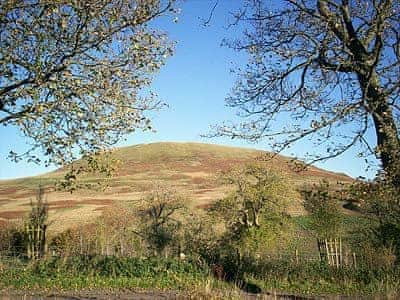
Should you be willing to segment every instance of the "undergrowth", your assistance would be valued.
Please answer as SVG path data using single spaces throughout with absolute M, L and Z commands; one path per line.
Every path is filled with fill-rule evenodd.
M 364 267 L 355 268 L 349 267 L 336 268 L 317 261 L 297 264 L 290 261 L 269 261 L 255 264 L 246 263 L 246 276 L 249 281 L 259 286 L 264 290 L 277 290 L 306 295 L 379 295 L 398 294 L 400 291 L 400 268 L 383 268 L 371 269 Z
M 150 258 L 146 259 L 97 256 L 91 257 L 80 256 L 63 259 L 59 258 L 51 258 L 32 263 L 26 262 L 18 259 L 14 259 L 2 262 L 2 270 L 0 274 L 0 288 L 10 288 L 18 290 L 48 290 L 52 289 L 63 290 L 75 290 L 108 288 L 115 289 L 139 289 L 191 291 L 195 290 L 202 291 L 226 288 L 226 283 L 218 282 L 211 277 L 207 269 L 202 268 L 191 262 L 171 259 Z
M 116 290 L 129 290 L 176 291 L 193 295 L 216 295 L 222 291 L 222 299 L 229 293 L 229 298 L 235 298 L 238 294 L 237 282 L 229 282 L 220 281 L 212 277 L 208 267 L 200 266 L 196 262 L 173 259 L 149 258 L 143 259 L 137 258 L 94 256 L 78 256 L 66 258 L 50 258 L 34 263 L 17 259 L 2 260 L 0 267 L 0 289 L 9 289 L 46 292 L 51 290 L 66 291 L 95 290 L 107 289 Z M 243 261 L 241 270 L 235 270 L 242 273 L 241 279 L 248 285 L 258 286 L 263 291 L 274 291 L 307 295 L 388 295 L 398 294 L 400 290 L 400 268 L 378 269 L 373 270 L 366 268 L 334 268 L 319 262 L 306 262 L 297 264 L 290 261 L 274 260 L 261 262 Z

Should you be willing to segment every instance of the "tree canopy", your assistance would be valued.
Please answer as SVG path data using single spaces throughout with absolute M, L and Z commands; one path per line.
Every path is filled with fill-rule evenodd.
M 59 0 L 51 1 L 8 0 L 0 2 L 0 126 L 16 126 L 29 140 L 32 147 L 25 153 L 10 153 L 14 160 L 25 159 L 52 164 L 63 165 L 72 161 L 79 155 L 95 153 L 107 148 L 115 143 L 124 135 L 139 129 L 151 129 L 151 123 L 147 112 L 159 108 L 163 105 L 149 89 L 153 74 L 161 67 L 173 51 L 173 44 L 169 42 L 165 34 L 151 29 L 148 24 L 156 18 L 166 13 L 174 11 L 173 4 L 174 0 L 123 0 L 113 1 L 107 0 L 85 1 Z M 45 154 L 44 158 L 39 158 L 39 154 Z
M 233 24 L 245 28 L 244 35 L 236 40 L 226 41 L 226 45 L 236 50 L 248 52 L 249 58 L 248 65 L 238 71 L 239 78 L 232 92 L 226 101 L 227 105 L 237 110 L 242 119 L 241 123 L 227 123 L 217 126 L 216 134 L 253 140 L 270 139 L 273 150 L 283 151 L 300 140 L 309 138 L 316 145 L 317 153 L 305 153 L 311 163 L 340 155 L 355 145 L 362 145 L 360 156 L 373 155 L 381 160 L 383 169 L 396 184 L 400 185 L 399 169 L 400 153 L 399 127 L 400 117 L 400 30 L 400 2 L 396 0 L 286 0 L 282 1 L 246 0 L 241 11 L 237 12 Z M 376 134 L 376 141 L 368 140 L 368 133 L 370 129 Z M 290 122 L 281 123 L 290 116 Z
M 222 175 L 222 181 L 233 186 L 234 190 L 226 197 L 215 202 L 212 209 L 223 217 L 227 226 L 232 232 L 237 233 L 252 227 L 260 227 L 262 222 L 269 218 L 279 217 L 286 212 L 288 204 L 288 199 L 294 194 L 283 176 L 271 170 L 260 164 L 251 164 L 239 169 L 233 169 Z

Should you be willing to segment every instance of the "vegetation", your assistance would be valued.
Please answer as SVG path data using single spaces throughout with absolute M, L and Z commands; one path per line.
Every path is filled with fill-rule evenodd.
M 256 227 L 260 227 L 263 220 L 269 218 L 273 218 L 275 215 L 284 214 L 286 210 L 288 195 L 290 195 L 290 189 L 281 177 L 272 171 L 266 169 L 261 165 L 247 165 L 242 169 L 236 170 L 232 170 L 223 176 L 225 182 L 234 186 L 234 191 L 225 198 L 217 202 L 214 206 L 214 211 L 217 211 L 225 220 L 229 229 L 235 232 L 240 232 L 247 228 Z
M 328 182 L 323 181 L 318 185 L 314 185 L 312 188 L 303 190 L 304 206 L 310 215 L 310 223 L 311 227 L 319 238 L 331 238 L 340 237 L 342 230 L 342 215 L 339 210 L 339 204 L 330 187 Z
M 87 2 L 65 1 L 37 1 L 33 2 L 17 1 L 3 1 L 0 5 L 0 20 L 2 37 L 0 51 L 0 126 L 15 126 L 29 139 L 32 146 L 30 150 L 24 153 L 11 152 L 10 157 L 15 160 L 25 159 L 46 165 L 53 164 L 64 166 L 82 156 L 91 160 L 97 159 L 97 155 L 114 144 L 124 135 L 139 129 L 150 130 L 151 124 L 147 113 L 162 106 L 154 93 L 147 91 L 153 75 L 173 52 L 173 45 L 167 39 L 166 35 L 149 28 L 149 23 L 162 15 L 174 11 L 173 0 L 159 1 L 148 0 L 140 1 L 118 1 L 100 0 Z M 71 169 L 70 179 L 77 175 L 79 169 Z M 92 167 L 97 165 L 89 162 Z
M 37 193 L 35 201 L 30 203 L 31 211 L 22 222 L 8 223 L 0 232 L 0 237 L 2 241 L 0 244 L 0 252 L 8 256 L 26 256 L 30 259 L 38 259 L 43 257 L 46 251 L 47 244 L 46 243 L 46 232 L 48 224 L 48 205 L 44 198 L 44 191 L 42 187 L 39 187 Z
M 48 206 L 44 198 L 44 189 L 40 186 L 37 193 L 36 200 L 35 204 L 31 203 L 31 211 L 27 219 L 25 226 L 25 231 L 27 246 L 27 250 L 28 258 L 34 259 L 38 259 L 44 256 L 46 249 L 47 245 L 46 241 L 46 237 L 48 213 Z
M 112 204 L 112 199 L 102 199 L 101 203 L 110 202 L 110 207 L 102 207 L 101 217 L 89 224 L 80 224 L 49 236 L 48 205 L 44 198 L 44 189 L 40 188 L 30 213 L 21 222 L 0 227 L 0 288 L 21 290 L 142 289 L 172 290 L 185 293 L 203 293 L 207 299 L 216 291 L 229 291 L 221 298 L 232 298 L 229 290 L 261 293 L 270 289 L 305 295 L 400 295 L 400 194 L 399 83 L 397 79 L 399 63 L 399 1 L 285 0 L 270 6 L 264 0 L 246 0 L 234 23 L 246 29 L 245 39 L 227 42 L 231 48 L 248 51 L 250 59 L 227 103 L 240 111 L 246 122 L 216 128 L 216 134 L 242 138 L 254 141 L 270 137 L 275 150 L 282 151 L 304 138 L 310 138 L 316 145 L 314 155 L 307 155 L 310 163 L 337 157 L 358 143 L 363 146 L 360 156 L 373 155 L 381 161 L 382 172 L 374 181 L 332 185 L 332 181 L 344 176 L 331 174 L 330 180 L 299 188 L 285 171 L 277 172 L 255 151 L 245 151 L 244 157 L 237 158 L 233 151 L 212 146 L 213 154 L 203 152 L 205 145 L 196 147 L 169 145 L 172 161 L 167 162 L 166 149 L 148 147 L 151 151 L 129 159 L 129 151 L 121 151 L 114 157 L 106 150 L 124 135 L 138 129 L 152 129 L 146 112 L 162 107 L 154 94 L 147 89 L 153 75 L 173 51 L 164 34 L 149 29 L 149 24 L 158 17 L 174 10 L 174 0 L 66 1 L 5 1 L 0 4 L 1 45 L 0 56 L 0 125 L 17 127 L 33 141 L 31 149 L 22 154 L 11 152 L 10 156 L 17 161 L 24 158 L 39 163 L 67 166 L 46 180 L 51 183 L 61 172 L 65 177 L 57 185 L 71 190 L 101 182 L 96 176 L 88 177 L 82 186 L 76 176 L 89 171 L 111 176 L 120 157 L 130 163 L 118 169 L 123 185 L 114 184 L 121 190 L 144 191 L 141 198 Z M 202 203 L 201 210 L 189 207 L 187 194 L 178 192 L 171 186 L 140 181 L 143 173 L 131 173 L 133 169 L 178 181 L 185 191 L 196 185 L 203 194 L 219 184 L 199 176 L 217 168 L 222 171 L 218 193 L 211 194 L 212 202 Z M 294 217 L 288 213 L 289 205 L 301 197 L 308 216 Z M 292 125 L 275 127 L 273 123 L 281 115 L 294 117 Z M 199 169 L 189 174 L 182 161 L 182 156 Z M 375 130 L 376 142 L 371 144 L 367 137 L 369 127 Z M 180 165 L 183 174 L 160 169 Z M 51 203 L 64 209 L 70 202 L 62 200 Z M 148 164 L 158 165 L 155 173 L 145 169 Z M 20 192 L 13 186 L 4 194 Z M 229 164 L 220 158 L 232 158 L 235 163 Z M 18 217 L 23 210 L 7 212 Z M 36 180 L 30 179 L 23 182 L 32 186 Z M 39 158 L 35 150 L 40 150 L 44 156 Z
M 216 174 L 227 171 L 231 168 L 240 168 L 267 154 L 267 152 L 257 150 L 200 143 L 154 143 L 150 144 L 133 146 L 116 149 L 112 154 L 113 159 L 120 161 L 112 178 L 108 181 L 107 189 L 93 188 L 89 191 L 85 190 L 67 196 L 61 191 L 54 189 L 54 184 L 61 181 L 65 174 L 66 170 L 62 169 L 39 176 L 5 181 L 0 181 L 0 201 L 8 204 L 0 210 L 0 217 L 17 220 L 22 214 L 28 212 L 30 199 L 35 197 L 37 186 L 41 184 L 46 190 L 46 197 L 50 205 L 49 220 L 53 223 L 49 230 L 59 232 L 75 226 L 78 219 L 85 215 L 85 222 L 94 222 L 99 215 L 104 206 L 111 206 L 118 202 L 139 201 L 143 196 L 142 192 L 151 191 L 154 182 L 161 182 L 179 194 L 185 195 L 187 206 L 191 209 L 198 206 L 206 206 L 229 192 L 223 180 L 215 180 Z M 312 167 L 305 171 L 298 173 L 290 169 L 287 163 L 289 159 L 277 155 L 272 161 L 259 162 L 266 167 L 283 170 L 290 185 L 300 187 L 306 183 L 313 184 L 325 178 L 333 185 L 336 181 L 351 182 L 350 177 Z M 82 174 L 75 182 L 82 187 L 89 185 L 101 187 L 105 184 L 98 185 L 104 180 L 88 174 Z M 300 213 L 304 212 L 299 195 L 290 199 L 288 206 L 288 213 Z M 7 216 L 8 211 L 20 211 L 15 217 Z
M 326 182 L 304 188 L 301 192 L 309 215 L 295 218 L 286 213 L 289 200 L 297 194 L 295 187 L 290 185 L 285 175 L 267 168 L 262 163 L 255 163 L 240 167 L 236 167 L 222 173 L 219 180 L 229 186 L 230 193 L 205 210 L 193 210 L 186 206 L 187 199 L 176 191 L 164 185 L 157 183 L 140 199 L 123 204 L 119 202 L 104 211 L 101 217 L 92 224 L 77 226 L 47 239 L 48 253 L 28 257 L 29 242 L 25 225 L 4 227 L 1 231 L 0 286 L 27 290 L 46 289 L 71 290 L 87 288 L 133 289 L 138 288 L 200 293 L 216 293 L 241 290 L 258 293 L 270 289 L 301 294 L 321 295 L 330 294 L 359 294 L 400 293 L 398 255 L 398 223 L 394 213 L 399 197 L 384 182 L 360 183 L 335 189 Z M 340 251 L 337 266 L 328 265 L 329 260 L 323 259 L 316 238 L 329 239 L 340 236 L 343 240 L 344 251 Z M 39 225 L 46 224 L 46 207 L 41 189 L 38 199 L 25 223 Z M 343 200 L 361 203 L 359 216 L 343 216 L 338 202 Z
M 356 201 L 360 206 L 362 210 L 369 219 L 368 228 L 364 228 L 363 242 L 368 244 L 370 248 L 374 248 L 382 252 L 392 252 L 398 256 L 400 253 L 400 241 L 399 237 L 400 231 L 400 196 L 398 187 L 393 186 L 392 182 L 383 178 L 379 178 L 372 182 L 355 184 L 350 187 L 348 195 L 350 201 Z
M 278 260 L 280 261 L 269 261 L 252 267 L 254 268 L 251 279 L 255 283 L 266 290 L 276 289 L 284 291 L 296 292 L 300 294 L 313 295 L 364 295 L 395 296 L 399 290 L 399 269 L 374 269 L 361 267 L 356 269 L 347 267 L 337 269 L 320 262 L 311 262 L 296 264 L 291 261 Z
M 53 225 L 47 221 L 47 205 L 42 191 L 38 196 L 38 202 L 22 222 L 3 226 L 0 231 L 0 286 L 4 288 L 32 290 L 78 290 L 86 288 L 97 289 L 145 289 L 170 290 L 209 295 L 231 293 L 237 294 L 239 289 L 257 293 L 274 290 L 309 295 L 341 294 L 352 295 L 368 295 L 386 293 L 395 294 L 400 292 L 398 253 L 398 224 L 396 212 L 398 201 L 398 195 L 390 184 L 383 180 L 369 183 L 356 182 L 352 185 L 336 185 L 325 182 L 304 187 L 294 185 L 286 174 L 275 171 L 263 162 L 255 162 L 243 166 L 237 165 L 221 173 L 219 180 L 226 188 L 227 194 L 203 209 L 188 206 L 188 197 L 167 185 L 153 184 L 136 200 L 124 202 L 118 201 L 103 210 L 101 217 L 90 224 L 79 224 L 62 232 L 46 236 L 47 252 L 32 256 L 28 260 L 28 241 L 26 224 Z M 317 239 L 329 240 L 333 237 L 341 237 L 344 250 L 335 254 L 339 263 L 333 266 L 322 256 Z M 293 217 L 287 214 L 288 204 L 300 195 L 304 198 L 304 205 L 309 214 L 305 216 Z M 342 202 L 351 202 L 357 209 L 348 216 L 343 215 Z
M 147 242 L 151 250 L 153 250 L 156 256 L 163 254 L 168 257 L 167 246 L 174 248 L 180 247 L 176 243 L 179 239 L 180 232 L 182 229 L 182 222 L 179 218 L 179 215 L 185 207 L 183 197 L 179 195 L 175 192 L 157 184 L 151 192 L 142 199 L 139 203 L 135 203 L 136 212 L 138 221 L 138 231 L 134 231 Z
M 309 214 L 305 230 L 311 229 L 310 233 L 325 242 L 319 250 L 323 249 L 330 266 L 333 259 L 342 279 L 352 286 L 355 273 L 355 287 L 361 282 L 372 282 L 383 274 L 387 277 L 385 282 L 396 290 L 396 273 L 398 269 L 399 203 L 400 186 L 399 91 L 400 85 L 395 78 L 399 63 L 399 1 L 293 1 L 269 2 L 261 0 L 244 1 L 243 8 L 234 15 L 233 25 L 244 29 L 244 36 L 224 43 L 230 48 L 248 53 L 249 60 L 244 69 L 239 69 L 238 80 L 233 91 L 227 99 L 227 105 L 238 110 L 238 115 L 244 119 L 239 123 L 228 123 L 217 126 L 212 135 L 246 139 L 252 141 L 269 140 L 274 150 L 278 153 L 289 148 L 301 140 L 308 139 L 313 143 L 313 151 L 308 151 L 304 154 L 310 164 L 339 156 L 355 145 L 361 146 L 359 156 L 367 158 L 372 155 L 381 161 L 382 176 L 369 183 L 361 182 L 342 190 L 340 200 L 348 200 L 347 204 L 365 219 L 351 228 L 346 228 L 337 197 L 328 184 L 324 183 L 302 191 L 305 207 Z M 305 273 L 301 275 L 312 290 L 319 282 L 334 281 L 336 271 L 327 266 L 330 280 L 325 278 L 323 269 L 319 270 L 317 278 L 312 278 L 313 270 L 304 266 Z M 342 253 L 341 238 L 338 244 L 330 239 L 342 236 L 353 255 L 352 276 L 345 274 L 346 255 Z M 295 271 L 291 264 L 289 275 L 281 277 L 276 270 L 269 279 L 278 278 L 278 282 L 296 280 Z M 277 119 L 292 117 L 291 125 L 276 124 Z M 369 127 L 375 130 L 375 141 L 371 141 L 367 135 Z M 259 268 L 255 274 L 266 274 Z M 374 275 L 362 276 L 363 271 Z
M 249 62 L 243 70 L 239 69 L 238 80 L 233 92 L 227 99 L 227 105 L 238 110 L 244 120 L 238 124 L 217 127 L 216 134 L 251 140 L 271 139 L 273 148 L 279 153 L 298 141 L 308 139 L 315 143 L 312 151 L 307 151 L 306 157 L 311 163 L 338 156 L 356 144 L 361 146 L 360 156 L 374 155 L 381 160 L 383 170 L 396 186 L 400 186 L 399 92 L 398 69 L 400 61 L 399 48 L 399 1 L 385 1 L 312 0 L 298 1 L 291 0 L 279 1 L 250 0 L 244 2 L 243 8 L 235 16 L 233 24 L 245 29 L 244 35 L 236 40 L 226 42 L 228 46 L 238 51 L 246 52 L 249 56 Z M 292 116 L 290 125 L 283 126 L 277 121 L 288 116 Z M 374 143 L 368 138 L 367 132 L 371 126 L 376 134 Z
M 266 169 L 260 165 L 255 164 L 248 165 L 241 169 L 232 170 L 223 175 L 222 179 L 226 182 L 234 186 L 233 191 L 226 197 L 220 200 L 216 201 L 211 209 L 211 213 L 214 218 L 215 222 L 223 224 L 224 230 L 219 239 L 218 249 L 214 249 L 215 253 L 229 251 L 226 253 L 219 253 L 223 256 L 228 255 L 227 259 L 233 264 L 230 268 L 229 272 L 233 274 L 244 256 L 252 255 L 256 255 L 260 256 L 271 251 L 276 245 L 276 237 L 279 236 L 281 244 L 283 241 L 285 226 L 290 227 L 286 221 L 287 217 L 286 213 L 289 196 L 293 194 L 285 181 L 281 176 L 274 172 Z
M 102 256 L 89 257 L 85 256 L 77 256 L 65 258 L 52 258 L 32 264 L 27 264 L 18 260 L 1 260 L 2 271 L 0 275 L 0 289 L 6 287 L 12 287 L 18 290 L 44 291 L 51 290 L 67 291 L 89 289 L 107 290 L 114 289 L 135 290 L 139 289 L 166 290 L 174 290 L 186 294 L 195 293 L 207 293 L 218 289 L 222 290 L 226 289 L 225 284 L 212 279 L 206 269 L 202 269 L 193 263 L 174 259 L 164 259 L 154 258 L 150 259 L 106 257 Z

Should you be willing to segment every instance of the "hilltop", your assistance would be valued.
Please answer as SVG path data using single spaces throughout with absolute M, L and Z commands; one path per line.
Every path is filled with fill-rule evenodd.
M 53 223 L 52 229 L 58 231 L 78 223 L 89 222 L 101 214 L 105 207 L 111 205 L 116 201 L 127 201 L 141 198 L 145 192 L 149 190 L 154 182 L 161 181 L 187 195 L 190 208 L 200 208 L 206 206 L 214 200 L 224 196 L 227 191 L 227 187 L 222 185 L 216 179 L 219 173 L 233 167 L 260 160 L 270 168 L 283 171 L 294 186 L 299 186 L 325 179 L 335 183 L 339 181 L 348 182 L 353 179 L 345 175 L 332 172 L 313 167 L 301 172 L 294 172 L 289 164 L 290 158 L 278 156 L 268 160 L 264 159 L 269 153 L 258 150 L 199 143 L 172 143 L 168 142 L 137 145 L 115 149 L 113 155 L 121 162 L 106 191 L 80 190 L 72 194 L 51 190 L 51 183 L 62 177 L 63 169 L 39 176 L 12 180 L 0 181 L 0 223 L 10 220 L 21 218 L 29 209 L 30 200 L 34 198 L 37 187 L 41 184 L 48 186 L 46 196 L 50 210 L 50 217 Z M 303 213 L 300 199 L 293 199 L 290 209 L 290 213 L 299 214 Z

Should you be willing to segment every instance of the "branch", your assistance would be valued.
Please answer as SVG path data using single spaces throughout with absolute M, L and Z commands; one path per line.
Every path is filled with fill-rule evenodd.
M 203 24 L 204 27 L 209 26 L 210 22 L 213 17 L 214 12 L 219 3 L 219 0 L 216 0 L 213 7 L 212 8 L 208 17 L 207 20 L 204 21 Z
M 4 95 L 13 90 L 25 85 L 28 84 L 34 83 L 34 80 L 30 78 L 26 78 L 26 79 L 20 81 L 14 84 L 7 86 L 0 90 L 0 97 Z M 2 103 L 4 106 L 3 100 Z

